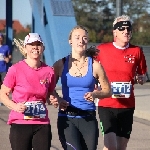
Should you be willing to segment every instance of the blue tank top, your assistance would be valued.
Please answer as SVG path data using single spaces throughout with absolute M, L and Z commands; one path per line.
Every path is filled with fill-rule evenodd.
M 95 84 L 95 79 L 93 75 L 93 62 L 92 58 L 88 57 L 88 70 L 86 75 L 82 77 L 74 77 L 69 74 L 69 71 L 68 66 L 69 56 L 65 58 L 67 59 L 66 60 L 64 64 L 64 67 L 61 78 L 62 88 L 63 99 L 69 102 L 69 106 L 70 106 L 84 110 L 91 110 L 91 111 L 96 109 L 95 103 L 94 102 L 90 102 L 85 99 L 84 98 L 84 94 L 87 92 L 92 92 L 94 90 Z

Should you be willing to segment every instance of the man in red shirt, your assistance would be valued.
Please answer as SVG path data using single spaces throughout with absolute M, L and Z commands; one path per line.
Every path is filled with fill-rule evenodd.
M 147 70 L 145 57 L 140 47 L 130 44 L 129 42 L 132 36 L 132 25 L 129 16 L 122 15 L 116 18 L 113 23 L 113 33 L 115 42 L 107 43 L 98 45 L 98 49 L 101 50 L 97 59 L 101 63 L 105 70 L 108 78 L 111 84 L 112 90 L 112 97 L 108 98 L 101 99 L 98 104 L 98 109 L 100 120 L 101 130 L 104 137 L 104 146 L 103 150 L 126 150 L 127 144 L 129 140 L 132 129 L 133 120 L 133 116 L 135 107 L 134 87 L 134 77 L 137 73 L 137 82 L 142 85 L 146 81 L 145 76 Z

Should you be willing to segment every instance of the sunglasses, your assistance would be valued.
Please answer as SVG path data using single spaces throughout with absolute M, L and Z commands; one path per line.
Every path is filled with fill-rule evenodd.
M 131 27 L 118 27 L 117 29 L 120 31 L 124 31 L 126 28 L 128 32 L 133 30 L 132 29 Z

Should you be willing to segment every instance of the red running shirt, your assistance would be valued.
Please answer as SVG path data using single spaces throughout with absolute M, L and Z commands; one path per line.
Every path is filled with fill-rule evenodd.
M 134 82 L 135 72 L 136 72 L 141 75 L 146 73 L 147 69 L 145 57 L 142 50 L 141 51 L 140 47 L 129 44 L 129 47 L 123 50 L 121 49 L 116 48 L 113 44 L 114 43 L 107 43 L 105 44 L 101 44 L 97 47 L 100 51 L 99 55 L 97 59 L 102 65 L 111 84 L 113 95 L 112 97 L 108 98 L 101 99 L 98 104 L 98 106 L 108 107 L 115 108 L 131 108 L 135 107 L 134 87 L 133 88 Z

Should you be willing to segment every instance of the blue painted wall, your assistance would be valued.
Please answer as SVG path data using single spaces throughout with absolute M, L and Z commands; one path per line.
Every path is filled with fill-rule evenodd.
M 32 11 L 34 19 L 34 32 L 36 32 L 40 34 L 44 41 L 45 45 L 45 49 L 44 53 L 45 61 L 48 65 L 52 66 L 54 62 L 63 57 L 69 54 L 71 50 L 68 41 L 68 37 L 71 30 L 75 25 L 76 27 L 76 22 L 74 14 L 74 12 L 71 0 L 30 0 L 32 8 Z

